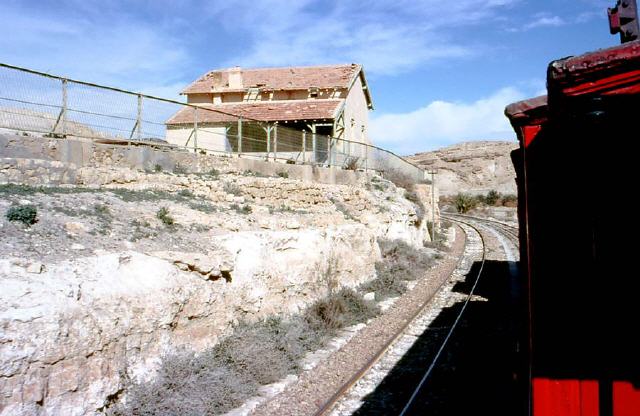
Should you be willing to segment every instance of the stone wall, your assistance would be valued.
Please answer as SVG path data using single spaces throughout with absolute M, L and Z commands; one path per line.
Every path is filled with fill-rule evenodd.
M 232 171 L 240 172 L 249 170 L 264 175 L 287 174 L 290 178 L 319 183 L 336 184 L 354 184 L 371 175 L 362 172 L 345 170 L 334 167 L 327 168 L 308 165 L 294 165 L 247 158 L 217 155 L 202 155 L 179 150 L 163 150 L 149 146 L 128 146 L 124 144 L 100 143 L 96 141 L 76 139 L 60 139 L 13 135 L 0 133 L 0 159 L 30 159 L 61 162 L 70 172 L 59 183 L 69 183 L 73 178 L 73 171 L 83 167 L 98 167 L 102 166 L 126 168 L 135 170 L 150 171 L 161 169 L 168 172 L 179 171 L 189 173 L 203 173 L 215 169 L 225 172 Z M 0 183 L 19 179 L 6 176 L 6 167 L 0 169 Z M 55 165 L 56 170 L 63 165 Z M 48 165 L 43 163 L 40 167 Z

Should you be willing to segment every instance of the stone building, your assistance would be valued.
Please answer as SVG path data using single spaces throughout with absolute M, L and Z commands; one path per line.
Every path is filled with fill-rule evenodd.
M 195 121 L 197 119 L 197 138 L 199 147 L 221 151 L 238 151 L 241 145 L 241 152 L 258 152 L 273 151 L 266 146 L 275 136 L 279 138 L 279 151 L 292 153 L 300 150 L 302 131 L 309 133 L 308 148 L 312 145 L 311 136 L 330 137 L 363 143 L 371 143 L 368 134 L 368 111 L 374 108 L 362 65 L 356 64 L 339 65 L 246 69 L 238 67 L 210 71 L 186 87 L 181 94 L 186 95 L 188 104 L 195 104 L 199 108 L 184 107 L 167 121 L 167 141 L 182 146 L 194 139 Z M 332 143 L 320 139 L 316 145 L 318 153 L 322 153 Z M 342 149 L 346 155 L 358 151 L 356 144 L 351 151 Z M 336 141 L 336 146 L 343 148 L 351 145 Z M 238 144 L 238 136 L 242 136 L 242 141 Z M 242 126 L 237 122 L 242 118 Z

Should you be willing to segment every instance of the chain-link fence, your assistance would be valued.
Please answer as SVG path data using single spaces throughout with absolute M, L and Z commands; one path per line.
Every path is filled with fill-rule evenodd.
M 106 143 L 134 145 L 149 145 L 203 153 L 222 153 L 289 163 L 339 167 L 356 170 L 372 170 L 403 175 L 415 181 L 423 180 L 425 175 L 422 169 L 389 151 L 367 144 L 315 133 L 311 129 L 297 130 L 280 123 L 255 120 L 203 107 L 64 78 L 0 63 L 0 129 L 29 133 L 37 133 L 47 137 L 74 137 L 91 139 Z

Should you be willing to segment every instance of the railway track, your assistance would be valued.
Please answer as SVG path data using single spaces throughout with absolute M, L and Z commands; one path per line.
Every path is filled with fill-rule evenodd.
M 413 291 L 407 294 L 416 301 L 405 302 L 406 296 L 398 299 L 411 309 L 394 309 L 393 313 L 407 310 L 385 324 L 385 328 L 398 328 L 391 331 L 373 329 L 374 337 L 362 336 L 357 345 L 372 342 L 376 349 L 366 355 L 366 361 L 357 362 L 360 348 L 340 350 L 330 364 L 321 368 L 318 372 L 305 378 L 285 395 L 256 410 L 255 414 L 276 415 L 288 414 L 343 415 L 368 415 L 372 414 L 395 415 L 423 414 L 425 408 L 429 414 L 462 414 L 474 412 L 476 408 L 465 408 L 452 411 L 447 406 L 470 402 L 464 397 L 449 398 L 450 385 L 475 377 L 471 374 L 460 373 L 460 363 L 451 362 L 452 350 L 455 356 L 461 345 L 479 345 L 478 351 L 482 355 L 462 353 L 463 360 L 487 364 L 500 361 L 513 351 L 512 346 L 494 349 L 500 353 L 493 357 L 489 347 L 497 331 L 481 323 L 489 305 L 490 317 L 510 316 L 510 312 L 494 311 L 494 293 L 483 284 L 498 268 L 502 278 L 497 286 L 502 288 L 515 279 L 504 280 L 506 275 L 514 275 L 507 270 L 514 264 L 517 253 L 516 229 L 507 224 L 479 218 L 450 216 L 448 219 L 457 224 L 466 235 L 466 243 L 456 264 L 451 265 L 452 272 L 442 276 L 442 280 L 432 282 L 422 298 L 413 296 Z M 342 380 L 328 389 L 325 381 L 332 378 Z M 512 373 L 499 372 L 508 383 L 512 383 Z M 511 410 L 503 412 L 488 412 L 492 414 L 516 414 Z M 483 373 L 491 373 L 494 368 L 482 368 Z M 469 385 L 473 395 L 478 388 Z M 341 363 L 341 367 L 332 366 L 334 362 Z M 448 369 L 456 369 L 453 373 L 447 374 Z M 309 388 L 317 383 L 319 389 Z M 501 397 L 493 400 L 507 402 Z M 496 247 L 504 247 L 500 254 Z M 359 363 L 352 366 L 350 359 Z
M 517 236 L 517 232 L 507 224 L 494 224 L 489 221 L 483 223 L 482 219 L 449 217 L 449 219 L 459 225 L 466 234 L 467 242 L 463 256 L 451 277 L 444 282 L 433 298 L 426 300 L 412 321 L 408 322 L 385 346 L 328 401 L 320 409 L 315 415 L 325 415 L 340 416 L 350 414 L 413 414 L 416 401 L 445 350 L 470 301 L 474 298 L 474 291 L 482 275 L 486 256 L 486 244 L 483 235 L 491 227 L 500 228 L 510 241 Z M 404 401 L 392 400 L 382 403 L 378 407 L 366 405 L 367 398 L 383 383 L 391 370 L 397 371 L 402 365 L 402 361 L 422 336 L 429 332 L 434 333 L 438 347 L 426 354 L 429 358 L 427 365 L 418 370 L 423 373 L 411 391 L 404 386 Z M 454 321 L 446 327 L 434 327 L 434 322 L 443 309 L 462 302 L 463 304 Z M 469 274 L 474 274 L 472 287 L 468 294 L 456 293 L 453 288 L 469 280 Z M 414 367 L 407 372 L 417 372 Z M 412 392 L 407 398 L 406 390 Z

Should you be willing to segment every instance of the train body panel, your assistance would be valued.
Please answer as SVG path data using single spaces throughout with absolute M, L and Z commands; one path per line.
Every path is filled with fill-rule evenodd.
M 638 282 L 634 265 L 634 248 L 625 242 L 633 231 L 616 219 L 622 217 L 618 200 L 637 186 L 633 181 L 636 159 L 633 140 L 637 135 L 637 122 L 640 109 L 640 42 L 632 43 L 554 62 L 549 65 L 547 75 L 548 95 L 509 105 L 505 111 L 518 136 L 521 147 L 512 154 L 518 182 L 521 258 L 527 272 L 529 309 L 529 345 L 532 415 L 537 416 L 607 416 L 640 415 L 640 346 L 636 340 L 638 324 Z

